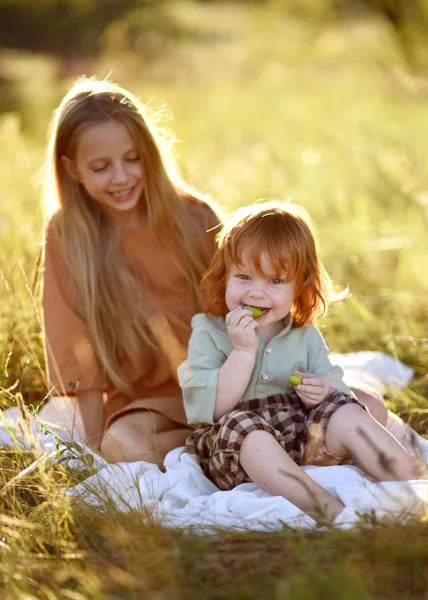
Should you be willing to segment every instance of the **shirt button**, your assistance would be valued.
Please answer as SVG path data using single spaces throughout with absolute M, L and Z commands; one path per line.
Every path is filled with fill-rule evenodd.
M 265 372 L 261 374 L 261 378 L 264 380 L 267 380 L 269 377 L 268 373 L 265 373 Z
M 272 350 L 269 346 L 266 350 L 266 352 L 267 354 L 271 354 Z

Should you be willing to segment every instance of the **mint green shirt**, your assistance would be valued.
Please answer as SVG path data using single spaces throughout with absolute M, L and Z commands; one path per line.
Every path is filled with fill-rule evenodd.
M 326 378 L 331 387 L 355 397 L 343 381 L 343 370 L 330 362 L 326 343 L 317 328 L 312 324 L 299 328 L 292 328 L 291 314 L 284 322 L 284 329 L 267 343 L 259 334 L 260 342 L 256 357 L 256 363 L 242 400 L 261 399 L 274 394 L 291 392 L 292 388 L 287 378 L 296 370 L 315 374 Z M 192 333 L 189 343 L 187 360 L 178 367 L 179 382 L 183 392 L 184 404 L 188 423 L 214 423 L 214 411 L 219 370 L 233 349 L 232 343 L 229 337 L 224 319 L 208 317 L 204 312 L 194 316 L 192 320 Z

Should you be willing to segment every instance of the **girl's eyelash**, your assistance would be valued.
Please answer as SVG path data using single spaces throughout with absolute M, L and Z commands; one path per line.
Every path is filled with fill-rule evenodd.
M 131 156 L 133 157 L 129 157 L 125 160 L 132 162 L 135 162 L 140 160 L 140 156 Z M 98 168 L 94 168 L 92 169 L 95 173 L 104 171 L 107 167 L 109 165 L 105 165 L 103 166 Z

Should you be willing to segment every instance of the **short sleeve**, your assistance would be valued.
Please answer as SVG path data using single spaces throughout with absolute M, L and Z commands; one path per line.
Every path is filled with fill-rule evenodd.
M 308 328 L 309 337 L 308 344 L 309 352 L 308 371 L 318 375 L 327 379 L 331 387 L 353 397 L 354 395 L 343 380 L 344 371 L 339 365 L 333 365 L 330 361 L 328 348 L 322 335 L 315 326 L 311 325 Z
M 44 252 L 43 301 L 44 335 L 45 355 L 49 386 L 55 389 L 56 393 L 63 395 L 72 395 L 77 389 L 81 391 L 92 390 L 103 390 L 107 387 L 100 364 L 96 358 L 90 339 L 88 328 L 85 322 L 77 313 L 71 301 L 70 287 L 70 281 L 60 247 L 58 232 L 52 222 L 48 228 Z
M 214 412 L 219 371 L 227 357 L 218 349 L 210 332 L 201 328 L 195 328 L 192 334 L 189 343 L 187 360 L 179 366 L 178 371 L 179 382 L 182 389 L 186 416 L 189 423 L 214 423 Z

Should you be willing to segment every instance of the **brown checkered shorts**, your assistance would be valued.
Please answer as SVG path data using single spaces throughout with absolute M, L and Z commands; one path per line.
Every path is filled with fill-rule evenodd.
M 260 400 L 241 401 L 234 410 L 220 418 L 215 424 L 196 429 L 186 441 L 186 450 L 196 457 L 205 475 L 215 483 L 221 490 L 229 490 L 242 483 L 251 481 L 241 465 L 239 459 L 242 442 L 249 433 L 256 430 L 265 430 L 272 434 L 293 460 L 300 465 L 324 465 L 354 464 L 350 455 L 343 457 L 336 457 L 329 453 L 325 445 L 325 437 L 327 426 L 332 415 L 339 407 L 349 403 L 355 403 L 365 409 L 357 400 L 339 391 L 332 392 L 322 403 L 312 408 L 305 408 L 295 391 L 287 394 L 276 394 Z

